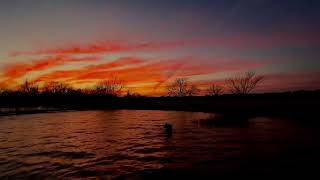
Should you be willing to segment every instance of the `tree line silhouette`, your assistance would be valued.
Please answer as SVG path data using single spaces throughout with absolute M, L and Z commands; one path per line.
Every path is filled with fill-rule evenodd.
M 124 86 L 124 82 L 115 77 L 97 83 L 95 87 L 90 89 L 76 89 L 69 85 L 61 82 L 49 82 L 40 87 L 36 84 L 28 81 L 26 81 L 22 84 L 15 90 L 5 89 L 0 89 L 0 106 L 10 107 L 23 106 L 40 106 L 69 107 L 79 107 L 84 105 L 84 103 L 86 107 L 105 107 L 116 106 L 115 102 L 122 92 Z M 132 97 L 136 94 L 129 93 L 125 96 Z
M 128 89 L 126 94 L 124 93 L 125 85 L 124 81 L 116 77 L 118 76 L 114 76 L 109 79 L 101 81 L 96 84 L 94 88 L 88 89 L 76 89 L 69 85 L 61 82 L 54 82 L 56 81 L 45 83 L 41 88 L 35 83 L 27 81 L 27 80 L 22 84 L 15 90 L 0 89 L 0 96 L 11 95 L 31 95 L 29 96 L 44 95 L 48 96 L 51 95 L 74 95 L 78 94 L 87 95 L 94 95 L 103 96 L 118 97 L 123 95 L 132 97 L 135 96 L 142 96 L 137 93 L 135 93 Z M 256 75 L 255 72 L 250 71 L 244 74 L 233 77 L 226 80 L 226 85 L 229 89 L 232 94 L 248 94 L 262 81 L 264 77 Z M 187 78 L 177 78 L 171 83 L 167 87 L 167 92 L 168 96 L 180 97 L 189 96 L 194 96 L 199 94 L 201 90 L 197 86 L 190 83 Z M 215 84 L 211 84 L 208 89 L 205 90 L 207 95 L 212 96 L 216 96 L 221 95 L 224 91 L 225 87 Z
M 224 93 L 224 89 L 228 88 L 231 94 L 248 94 L 254 90 L 262 81 L 265 77 L 261 75 L 256 75 L 256 73 L 252 71 L 245 72 L 247 73 L 237 75 L 226 80 L 226 87 L 220 85 L 214 84 L 209 85 L 209 86 L 206 90 L 206 94 L 210 96 L 218 96 Z M 200 90 L 197 86 L 190 84 L 186 78 L 178 78 L 168 86 L 168 95 L 171 96 L 183 97 L 184 96 L 192 96 L 197 95 L 200 91 Z
M 189 80 L 185 78 L 178 78 L 169 83 L 167 87 L 167 95 L 159 97 L 149 97 L 143 96 L 125 87 L 125 82 L 115 76 L 109 79 L 98 82 L 93 88 L 87 89 L 76 89 L 69 85 L 61 82 L 49 82 L 39 86 L 33 82 L 26 81 L 15 90 L 0 89 L 0 114 L 2 108 L 37 107 L 64 109 L 117 109 L 121 108 L 130 109 L 152 109 L 175 110 L 201 111 L 212 112 L 256 113 L 268 114 L 273 113 L 282 113 L 287 112 L 287 114 L 309 112 L 316 112 L 315 108 L 318 107 L 320 100 L 320 90 L 276 93 L 250 93 L 263 81 L 264 77 L 251 72 L 245 73 L 236 75 L 230 78 L 226 79 L 224 85 L 213 84 L 209 85 L 207 89 L 201 90 Z

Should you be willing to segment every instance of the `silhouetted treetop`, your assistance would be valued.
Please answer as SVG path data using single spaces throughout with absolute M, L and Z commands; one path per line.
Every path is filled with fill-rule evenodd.
M 244 74 L 235 76 L 226 80 L 226 83 L 230 89 L 231 93 L 238 94 L 247 94 L 249 93 L 256 88 L 259 83 L 261 83 L 264 78 L 264 76 L 258 75 L 256 75 L 256 73 L 252 71 L 249 71 Z
M 59 82 L 48 82 L 50 83 L 46 83 L 43 88 L 44 92 L 56 94 L 67 94 L 75 90 L 70 86 L 67 84 Z
M 218 85 L 214 84 L 213 84 L 209 86 L 207 90 L 207 95 L 212 96 L 217 96 L 222 94 L 223 92 L 223 86 Z
M 170 96 L 178 96 L 176 97 L 191 96 L 196 95 L 200 90 L 194 85 L 190 85 L 188 81 L 188 79 L 184 78 L 177 78 L 167 87 L 169 97 Z
M 96 94 L 107 95 L 117 96 L 121 95 L 122 91 L 124 87 L 124 81 L 121 80 L 116 77 L 113 77 L 107 80 L 102 81 L 97 84 L 95 88 L 95 92 Z

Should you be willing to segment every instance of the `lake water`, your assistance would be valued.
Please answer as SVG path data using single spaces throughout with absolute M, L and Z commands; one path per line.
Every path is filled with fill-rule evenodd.
M 48 113 L 10 116 L 0 116 L 0 179 L 11 178 L 40 178 L 64 179 L 98 177 L 104 179 L 122 178 L 127 179 L 177 177 L 216 177 L 221 176 L 274 175 L 278 173 L 294 175 L 298 174 L 302 175 L 311 174 L 318 168 L 311 163 L 319 162 L 319 148 L 317 128 L 301 124 L 297 121 L 288 119 L 260 117 L 251 119 L 247 127 L 219 127 L 203 126 L 196 121 L 210 116 L 205 113 L 165 111 L 130 110 L 117 110 L 113 111 L 87 111 Z M 165 133 L 163 126 L 166 122 L 173 124 L 173 132 L 171 136 Z

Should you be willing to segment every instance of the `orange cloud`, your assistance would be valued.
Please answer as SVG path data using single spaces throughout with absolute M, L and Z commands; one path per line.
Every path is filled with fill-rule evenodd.
M 195 75 L 203 75 L 220 72 L 229 71 L 247 70 L 247 68 L 254 68 L 265 65 L 264 63 L 254 63 L 241 60 L 223 62 L 219 61 L 212 63 L 206 62 L 201 63 L 191 58 L 180 59 L 148 61 L 137 58 L 129 57 L 121 58 L 111 62 L 102 64 L 86 66 L 78 69 L 63 71 L 55 71 L 41 76 L 33 81 L 37 82 L 62 81 L 71 84 L 75 86 L 85 84 L 93 84 L 101 80 L 107 79 L 114 76 L 124 81 L 131 89 L 133 86 L 135 91 L 143 94 L 160 94 L 165 92 L 165 87 L 167 86 L 167 82 L 178 77 L 192 77 Z
M 78 58 L 65 56 L 59 55 L 61 56 L 56 56 L 48 57 L 43 59 L 32 61 L 29 63 L 22 63 L 10 64 L 4 67 L 2 75 L 6 80 L 4 80 L 3 85 L 5 81 L 6 82 L 10 82 L 13 83 L 18 78 L 22 77 L 31 72 L 40 71 L 48 69 L 53 67 L 60 66 L 67 63 L 74 62 L 87 62 L 94 61 L 98 60 L 98 57 L 88 57 Z
M 6 79 L 2 81 L 0 81 L 0 88 L 8 88 L 10 85 L 15 84 L 16 84 L 16 83 L 15 79 Z
M 149 93 L 158 94 L 164 93 L 168 82 L 177 77 L 192 77 L 200 75 L 207 75 L 213 73 L 252 69 L 266 65 L 271 61 L 242 60 L 240 59 L 234 59 L 230 60 L 215 58 L 217 59 L 198 59 L 190 57 L 185 58 L 164 60 L 160 59 L 146 60 L 135 57 L 123 57 L 107 63 L 85 66 L 80 68 L 68 70 L 60 70 L 47 73 L 39 76 L 32 81 L 36 83 L 41 83 L 53 81 L 61 81 L 74 86 L 79 86 L 83 87 L 92 85 L 97 82 L 115 76 L 122 80 L 124 80 L 129 87 L 134 87 L 140 93 L 151 94 Z M 7 78 L 2 84 L 16 84 L 14 81 L 18 78 L 23 76 L 31 72 L 46 70 L 52 67 L 63 65 L 65 63 L 70 62 L 93 61 L 98 59 L 97 57 L 77 58 L 66 55 L 58 55 L 41 60 L 33 61 L 30 63 L 7 65 L 4 69 L 3 76 Z M 200 86 L 203 87 L 208 84 L 202 85 Z M 149 46 L 145 44 L 146 48 Z
M 87 71 L 94 71 L 105 70 L 115 68 L 124 67 L 134 65 L 138 65 L 143 63 L 146 62 L 141 59 L 133 57 L 123 57 L 114 61 L 104 64 L 94 65 L 88 66 L 86 67 Z
M 58 70 L 60 71 L 56 71 L 46 74 L 43 75 L 32 81 L 36 83 L 43 82 L 60 81 L 61 79 L 65 79 L 76 76 L 83 72 L 80 70 Z
M 121 58 L 112 62 L 102 64 L 94 65 L 87 66 L 80 69 L 75 70 L 63 71 L 57 71 L 38 77 L 35 81 L 39 82 L 52 80 L 65 79 L 70 82 L 75 81 L 91 80 L 94 81 L 101 80 L 109 78 L 114 75 L 121 79 L 131 83 L 136 82 L 141 82 L 156 81 L 160 80 L 164 77 L 167 72 L 174 71 L 178 67 L 184 62 L 178 61 L 159 61 L 151 63 L 140 59 L 128 57 L 126 58 Z
M 82 80 L 81 76 L 88 76 L 88 78 L 82 78 L 85 79 L 101 79 L 105 78 L 105 76 L 101 77 L 97 75 L 95 78 L 89 78 L 91 73 L 94 73 L 101 74 L 102 71 L 107 71 L 109 72 L 113 70 L 111 69 L 123 68 L 127 68 L 131 66 L 138 65 L 143 63 L 146 62 L 142 60 L 137 58 L 131 57 L 123 57 L 113 61 L 102 64 L 85 66 L 85 67 L 79 69 L 69 70 L 60 70 L 49 73 L 42 75 L 33 81 L 38 82 L 42 82 L 58 80 L 65 79 L 63 80 L 69 81 Z

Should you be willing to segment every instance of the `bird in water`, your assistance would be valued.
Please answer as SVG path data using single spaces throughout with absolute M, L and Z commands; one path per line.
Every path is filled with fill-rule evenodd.
M 165 123 L 164 127 L 166 135 L 169 136 L 173 135 L 172 134 L 172 125 L 168 123 Z

